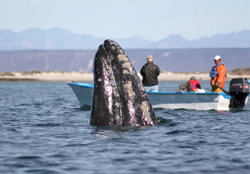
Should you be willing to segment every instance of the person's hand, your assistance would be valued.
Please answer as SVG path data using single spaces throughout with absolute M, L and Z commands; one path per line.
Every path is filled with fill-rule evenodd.
M 177 92 L 182 92 L 182 89 L 177 89 L 176 93 Z

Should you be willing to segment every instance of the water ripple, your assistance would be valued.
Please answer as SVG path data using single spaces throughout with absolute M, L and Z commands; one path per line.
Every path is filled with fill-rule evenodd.
M 244 111 L 231 111 L 227 112 L 207 111 L 173 110 L 156 109 L 155 113 L 159 122 L 159 126 L 141 127 L 95 127 L 90 125 L 90 107 L 80 107 L 74 94 L 66 83 L 58 83 L 36 82 L 29 83 L 21 82 L 0 83 L 0 148 L 0 173 L 12 174 L 41 173 L 61 174 L 76 173 L 100 173 L 131 174 L 140 173 L 199 174 L 203 173 L 210 174 L 248 174 L 250 170 L 250 116 L 250 107 L 249 103 Z M 169 92 L 179 86 L 180 82 L 162 82 L 164 90 Z M 202 82 L 202 86 L 209 87 L 209 82 Z

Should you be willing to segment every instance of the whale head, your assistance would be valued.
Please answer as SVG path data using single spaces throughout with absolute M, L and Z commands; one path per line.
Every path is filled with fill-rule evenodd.
M 144 87 L 133 66 L 130 60 L 124 51 L 115 41 L 109 40 L 105 40 L 103 44 L 100 45 L 97 51 L 94 59 L 93 68 L 94 81 L 93 96 L 92 102 L 90 124 L 96 126 L 146 126 L 157 125 L 157 120 L 155 114 Z

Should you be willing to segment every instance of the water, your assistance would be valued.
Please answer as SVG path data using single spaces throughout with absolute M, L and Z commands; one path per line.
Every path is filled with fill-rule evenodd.
M 0 173 L 19 174 L 25 173 L 43 174 L 72 174 L 93 173 L 98 174 L 113 173 L 117 174 L 138 173 L 197 174 L 201 173 L 222 174 L 250 174 L 250 107 L 249 102 L 244 111 L 225 112 L 211 111 L 165 110 L 155 110 L 156 116 L 162 118 L 162 124 L 157 126 L 138 128 L 97 128 L 89 124 L 90 111 L 80 110 L 78 102 L 70 87 L 66 83 L 30 82 L 5 82 L 0 84 Z M 175 91 L 181 82 L 160 82 L 160 91 Z M 209 82 L 201 82 L 202 88 L 210 88 Z M 228 81 L 225 88 L 228 89 Z

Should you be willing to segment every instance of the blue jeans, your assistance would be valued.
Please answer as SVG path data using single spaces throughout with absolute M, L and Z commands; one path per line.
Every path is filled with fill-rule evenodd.
M 157 92 L 158 92 L 158 85 L 153 85 L 155 86 L 144 86 L 146 91 Z

